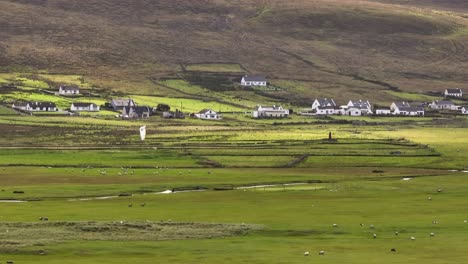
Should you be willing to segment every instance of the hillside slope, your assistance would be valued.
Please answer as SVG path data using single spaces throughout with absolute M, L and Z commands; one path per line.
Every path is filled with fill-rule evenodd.
M 370 91 L 390 89 L 417 92 L 437 90 L 450 86 L 463 86 L 468 80 L 468 21 L 465 17 L 466 5 L 465 1 L 401 1 L 293 0 L 285 4 L 278 0 L 242 0 L 234 1 L 212 0 L 182 1 L 163 0 L 155 1 L 137 0 L 133 1 L 119 0 L 0 0 L 0 69 L 4 71 L 28 71 L 45 70 L 58 73 L 81 73 L 100 79 L 112 79 L 164 77 L 180 70 L 179 64 L 207 62 L 238 62 L 251 72 L 267 74 L 271 78 L 301 81 L 309 89 L 335 90 L 338 95 L 345 90 L 352 94 L 366 94 Z M 458 8 L 458 13 L 443 10 Z

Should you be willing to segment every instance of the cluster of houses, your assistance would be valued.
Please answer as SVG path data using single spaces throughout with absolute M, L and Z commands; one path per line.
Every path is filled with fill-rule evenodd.
M 375 115 L 425 116 L 425 108 L 440 110 L 459 111 L 463 114 L 468 114 L 468 107 L 458 106 L 448 99 L 433 101 L 431 104 L 423 103 L 393 102 L 389 108 L 380 108 L 374 109 L 371 103 L 367 100 L 351 100 L 345 105 L 340 106 L 332 99 L 322 98 L 313 100 L 311 108 L 299 113 L 303 115 L 339 115 L 352 116 Z M 107 106 L 118 112 L 122 112 L 119 116 L 123 119 L 139 119 L 148 118 L 157 110 L 149 106 L 138 106 L 133 99 L 129 98 L 112 99 Z M 290 116 L 290 110 L 286 109 L 279 105 L 265 106 L 259 105 L 251 112 L 253 118 L 284 118 Z M 16 109 L 31 112 L 54 112 L 59 110 L 53 102 L 17 102 L 11 106 Z M 94 103 L 82 102 L 73 102 L 70 107 L 70 112 L 96 112 L 100 111 L 100 106 Z M 246 75 L 241 80 L 241 86 L 267 86 L 267 80 L 264 76 L 252 75 L 253 76 Z M 199 112 L 191 115 L 191 117 L 208 120 L 218 120 L 222 119 L 222 115 L 211 109 L 204 109 Z M 59 90 L 54 94 L 65 96 L 75 96 L 80 95 L 80 88 L 77 86 L 64 86 L 59 86 Z M 185 114 L 181 110 L 170 111 L 167 105 L 168 110 L 161 113 L 163 118 L 185 118 Z M 446 89 L 444 93 L 445 97 L 450 97 L 459 98 L 463 96 L 462 89 Z

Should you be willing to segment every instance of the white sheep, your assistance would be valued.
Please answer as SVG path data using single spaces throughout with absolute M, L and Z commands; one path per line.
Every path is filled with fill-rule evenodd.
M 409 238 L 414 241 L 416 239 L 413 235 L 412 237 Z
M 430 235 L 431 237 L 435 236 L 435 233 L 431 232 Z
M 336 224 L 331 225 L 334 227 L 338 227 L 338 225 Z
M 307 251 L 308 252 L 304 252 L 304 256 L 309 256 L 309 252 Z
M 319 255 L 325 255 L 325 250 L 324 252 L 323 250 L 319 252 Z

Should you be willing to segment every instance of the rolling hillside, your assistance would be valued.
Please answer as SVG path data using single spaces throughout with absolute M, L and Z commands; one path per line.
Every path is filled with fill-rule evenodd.
M 0 0 L 0 71 L 29 72 L 41 71 L 66 74 L 83 74 L 106 88 L 119 89 L 118 80 L 142 80 L 172 76 L 182 70 L 181 65 L 192 63 L 215 62 L 238 63 L 250 73 L 263 73 L 290 89 L 282 95 L 298 103 L 306 99 L 327 94 L 340 98 L 363 95 L 372 100 L 385 101 L 395 98 L 390 92 L 419 92 L 438 91 L 451 86 L 467 87 L 468 75 L 468 7 L 465 1 L 416 0 L 412 1 L 385 0 L 377 1 L 318 0 L 314 1 L 295 0 L 286 2 L 277 0 L 190 0 L 129 1 L 121 0 Z

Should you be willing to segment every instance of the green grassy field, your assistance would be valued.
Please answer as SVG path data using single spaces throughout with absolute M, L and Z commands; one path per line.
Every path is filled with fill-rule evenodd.
M 195 119 L 169 120 L 156 116 L 146 120 L 125 121 L 115 117 L 116 112 L 85 113 L 81 116 L 64 116 L 20 115 L 5 107 L 0 107 L 0 205 L 0 260 L 28 263 L 83 263 L 154 263 L 156 258 L 159 262 L 193 263 L 362 263 L 362 259 L 372 263 L 463 263 L 468 260 L 463 248 L 468 218 L 465 208 L 468 146 L 466 117 L 341 117 L 324 118 L 293 115 L 289 118 L 256 120 L 245 113 L 226 113 L 223 120 L 212 122 Z M 206 100 L 192 96 L 206 89 L 183 80 L 170 79 L 163 83 L 167 89 L 177 88 L 186 98 L 132 93 L 131 97 L 142 105 L 169 104 L 173 109 L 182 106 L 186 112 L 195 112 L 211 106 L 215 110 L 244 112 L 249 108 L 250 100 L 237 104 L 232 96 L 213 92 L 215 99 Z M 20 98 L 31 100 L 53 100 L 60 106 L 69 105 L 74 99 L 41 94 L 32 86 L 28 90 L 10 91 L 0 95 L 4 104 Z M 75 100 L 94 102 L 101 105 L 114 95 L 105 94 L 102 98 L 80 98 Z M 147 125 L 147 139 L 141 142 L 138 131 L 140 125 Z M 56 81 L 73 81 L 80 76 L 57 76 Z M 40 217 L 48 217 L 48 222 L 40 221 Z M 333 140 L 327 140 L 330 131 Z M 325 255 L 317 254 L 324 249 Z

